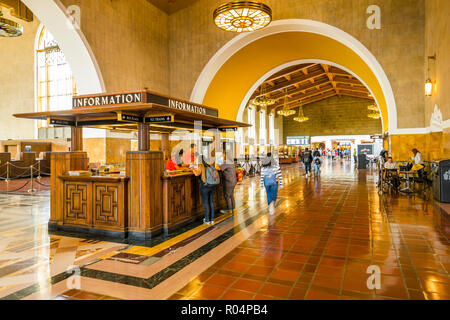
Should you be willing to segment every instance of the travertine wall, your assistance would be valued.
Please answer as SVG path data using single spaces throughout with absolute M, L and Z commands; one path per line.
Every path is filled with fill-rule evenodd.
M 425 0 L 360 0 L 356 1 L 342 0 L 266 0 L 265 2 L 272 8 L 274 20 L 285 19 L 309 19 L 323 22 L 341 29 L 361 41 L 375 56 L 387 74 L 393 89 L 398 111 L 398 128 L 424 127 L 423 67 L 425 24 Z M 223 0 L 200 0 L 193 5 L 169 16 L 169 28 L 170 32 L 169 55 L 171 68 L 170 79 L 170 95 L 188 99 L 196 81 L 202 70 L 212 56 L 235 35 L 218 29 L 212 21 L 212 12 Z M 369 30 L 366 26 L 366 7 L 375 3 L 381 7 L 381 30 Z
M 381 120 L 376 120 L 368 118 L 368 111 L 367 106 L 371 103 L 366 99 L 362 99 L 342 96 L 344 97 L 334 97 L 304 106 L 304 115 L 311 120 L 301 123 L 292 120 L 298 114 L 298 107 L 296 110 L 297 114 L 289 117 L 283 117 L 284 142 L 286 142 L 286 137 L 291 136 L 319 136 L 342 135 L 359 135 L 382 134 Z
M 441 113 L 444 126 L 443 132 L 434 132 L 426 134 L 412 134 L 393 136 L 390 137 L 391 147 L 392 152 L 395 157 L 402 160 L 408 159 L 411 155 L 411 149 L 414 148 L 421 150 L 426 160 L 433 160 L 450 159 L 450 127 L 444 128 L 449 125 L 450 115 L 450 28 L 449 20 L 450 14 L 450 1 L 446 0 L 425 0 L 426 17 L 424 67 L 424 76 L 420 93 L 424 95 L 424 83 L 427 77 L 428 57 L 436 54 L 436 60 L 430 60 L 430 79 L 435 82 L 435 89 L 432 97 L 428 97 L 424 98 L 425 102 L 424 119 L 425 127 L 431 126 L 431 119 L 436 105 Z
M 15 113 L 33 112 L 35 107 L 35 93 L 34 42 L 35 38 L 40 22 L 36 19 L 32 22 L 28 22 L 12 17 L 8 9 L 2 9 L 5 19 L 10 19 L 19 23 L 23 26 L 24 32 L 22 36 L 12 38 L 0 37 L 0 111 L 1 115 L 0 120 L 0 140 L 13 139 L 30 139 L 34 138 L 35 132 L 35 125 L 34 121 L 17 119 L 12 116 Z
M 436 84 L 435 90 L 432 97 L 426 98 L 425 122 L 426 126 L 430 126 L 430 120 L 436 104 L 441 111 L 444 120 L 450 119 L 450 22 L 450 1 L 446 0 L 426 0 L 426 18 L 425 57 L 424 68 L 426 73 L 428 64 L 427 57 L 432 56 L 436 54 L 436 61 L 430 60 L 430 77 Z
M 113 1 L 109 0 L 61 0 L 65 6 L 74 5 L 80 6 L 81 12 L 81 29 L 89 43 L 100 67 L 107 91 L 112 92 L 141 89 L 145 88 L 168 95 L 169 87 L 168 43 L 169 35 L 167 31 L 168 15 L 145 0 L 133 0 L 129 1 L 117 0 Z

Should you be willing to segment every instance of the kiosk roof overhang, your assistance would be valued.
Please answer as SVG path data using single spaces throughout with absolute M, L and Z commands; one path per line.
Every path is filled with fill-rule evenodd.
M 156 128 L 161 131 L 172 131 L 178 129 L 193 129 L 196 122 L 200 121 L 203 129 L 213 128 L 224 129 L 230 128 L 249 127 L 249 124 L 220 118 L 212 115 L 196 113 L 154 103 L 127 103 L 123 104 L 100 106 L 82 106 L 67 110 L 14 114 L 14 117 L 37 120 L 46 120 L 51 124 L 57 126 L 63 126 L 86 127 L 116 130 L 137 130 L 138 123 L 148 123 L 151 128 Z M 74 107 L 79 101 L 82 105 L 82 100 L 99 98 L 99 96 L 79 96 L 74 98 Z M 154 98 L 162 97 L 146 91 L 140 91 L 139 94 L 150 95 Z M 152 121 L 164 116 L 169 117 L 170 121 Z M 109 94 L 108 97 L 116 97 L 119 101 L 119 95 Z M 211 110 L 217 113 L 217 109 L 208 108 L 209 112 Z M 170 102 L 174 101 L 182 103 L 187 103 L 170 99 Z M 203 108 L 207 108 L 200 105 L 195 105 Z M 124 93 L 129 95 L 135 93 Z M 150 99 L 150 96 L 143 101 Z M 108 95 L 99 95 L 105 97 Z

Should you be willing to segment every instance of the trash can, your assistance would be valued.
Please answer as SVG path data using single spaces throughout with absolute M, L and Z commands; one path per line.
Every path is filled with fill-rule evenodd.
M 450 160 L 445 160 L 438 162 L 433 162 L 432 166 L 433 178 L 433 191 L 435 200 L 444 203 L 450 203 Z
M 358 154 L 358 169 L 367 169 L 367 155 L 365 154 Z

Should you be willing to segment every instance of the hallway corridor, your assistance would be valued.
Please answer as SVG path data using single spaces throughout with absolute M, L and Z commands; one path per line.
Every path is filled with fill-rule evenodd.
M 418 197 L 378 195 L 375 181 L 376 173 L 369 170 L 359 171 L 348 161 L 325 161 L 320 179 L 312 177 L 305 179 L 302 169 L 296 164 L 283 167 L 284 188 L 280 189 L 275 215 L 269 215 L 264 191 L 259 188 L 259 177 L 247 178 L 236 188 L 237 213 L 219 216 L 214 227 L 197 223 L 168 238 L 160 237 L 145 243 L 110 242 L 70 237 L 66 234 L 48 234 L 49 198 L 44 196 L 35 197 L 27 196 L 0 195 L 0 299 L 49 299 L 70 300 L 105 299 L 325 299 L 450 299 L 449 217 L 441 205 Z M 381 285 L 379 289 L 367 289 L 368 266 L 379 266 Z

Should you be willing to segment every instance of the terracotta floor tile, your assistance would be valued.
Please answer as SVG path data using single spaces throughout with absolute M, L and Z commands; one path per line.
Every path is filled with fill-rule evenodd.
M 213 300 L 217 299 L 223 294 L 226 289 L 224 288 L 214 286 L 204 285 L 197 290 L 191 294 L 191 296 L 203 299 L 209 300 Z
M 308 300 L 339 300 L 339 296 L 321 292 L 315 291 L 310 290 L 307 295 L 305 299 Z
M 253 298 L 254 294 L 255 293 L 246 292 L 238 290 L 233 290 L 229 289 L 231 290 L 226 291 L 224 295 L 219 299 L 224 300 L 250 300 Z
M 262 295 L 259 294 L 255 296 L 253 300 L 279 300 L 281 299 L 272 296 Z
M 290 287 L 276 284 L 266 283 L 262 288 L 259 293 L 265 295 L 270 295 L 274 296 L 278 298 L 284 299 L 288 297 L 290 289 Z
M 263 283 L 264 282 L 250 280 L 246 279 L 239 279 L 231 288 L 233 289 L 251 292 L 256 292 L 262 287 Z
M 229 276 L 218 274 L 214 274 L 216 275 L 211 276 L 208 281 L 205 282 L 205 285 L 212 285 L 222 287 L 229 287 L 237 278 Z
M 270 275 L 271 277 L 279 279 L 295 281 L 299 277 L 300 273 L 299 271 L 292 271 L 280 269 L 277 269 Z

